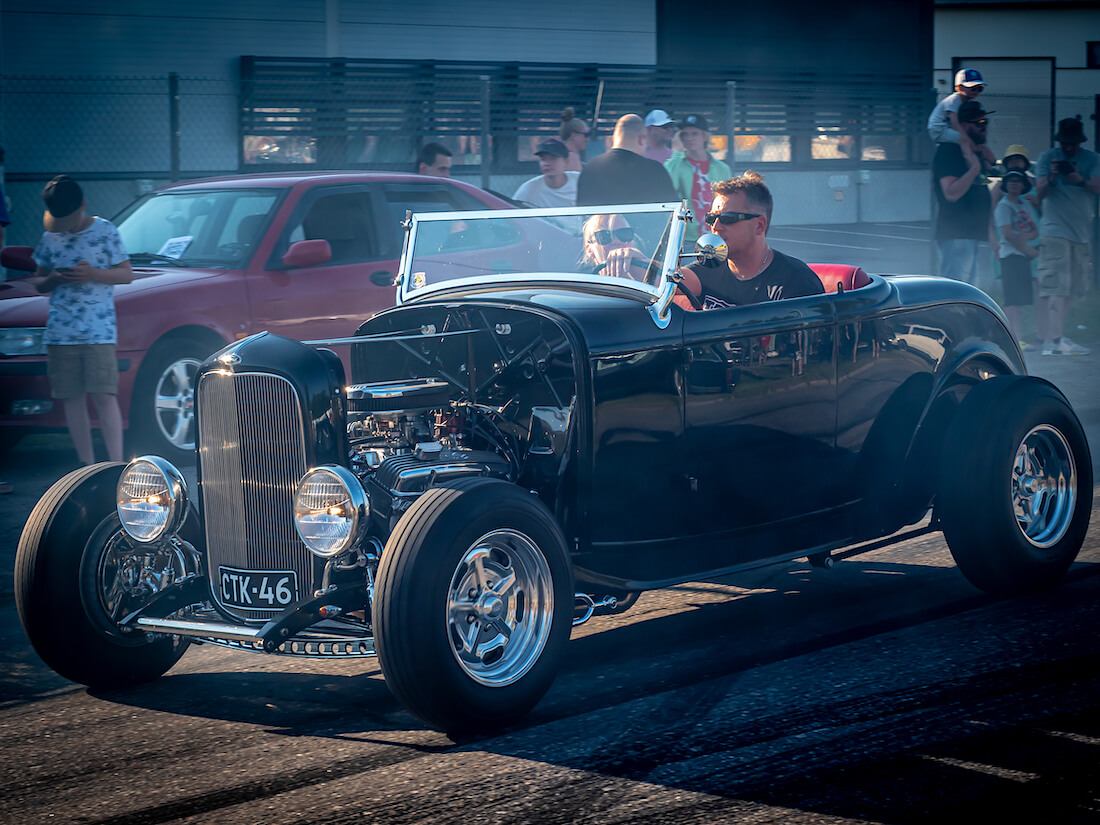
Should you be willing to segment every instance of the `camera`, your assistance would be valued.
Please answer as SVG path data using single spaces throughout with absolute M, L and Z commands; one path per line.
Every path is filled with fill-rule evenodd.
M 1074 164 L 1068 160 L 1057 160 L 1052 162 L 1052 166 L 1059 175 L 1072 175 L 1076 170 Z

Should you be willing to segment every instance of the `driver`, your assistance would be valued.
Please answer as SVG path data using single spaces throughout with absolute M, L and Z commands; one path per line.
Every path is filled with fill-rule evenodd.
M 608 275 L 612 277 L 642 279 L 651 261 L 639 248 L 640 241 L 622 214 L 601 214 L 591 216 L 583 225 L 584 253 L 582 263 L 591 273 Z
M 726 264 L 703 260 L 681 270 L 684 285 L 700 298 L 704 309 L 740 306 L 779 299 L 824 294 L 824 287 L 813 271 L 802 261 L 770 248 L 766 236 L 771 220 L 773 200 L 761 174 L 750 170 L 742 175 L 712 184 L 714 196 L 712 211 L 703 218 L 711 231 L 719 236 L 729 248 Z M 675 301 L 685 308 L 691 307 L 678 296 Z

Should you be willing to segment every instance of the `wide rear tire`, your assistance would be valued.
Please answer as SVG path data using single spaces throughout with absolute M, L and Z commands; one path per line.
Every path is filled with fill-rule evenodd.
M 573 607 L 572 572 L 565 541 L 551 513 L 536 496 L 500 480 L 477 478 L 426 491 L 402 517 L 387 544 L 379 566 L 372 611 L 377 652 L 388 687 L 409 710 L 430 725 L 453 735 L 488 732 L 509 724 L 528 712 L 543 697 L 555 676 L 571 631 Z
M 123 463 L 104 463 L 78 469 L 60 479 L 39 500 L 28 519 L 18 545 L 15 568 L 16 607 L 24 629 L 36 652 L 49 667 L 67 679 L 93 687 L 119 687 L 155 679 L 172 667 L 188 645 L 177 637 L 161 637 L 150 643 L 145 633 L 121 633 L 114 621 L 140 605 L 140 585 L 126 579 L 128 561 L 133 545 L 121 528 L 115 508 L 115 487 L 124 467 Z M 157 563 L 173 563 L 173 553 L 164 553 Z M 157 551 L 142 547 L 143 556 Z
M 1091 457 L 1083 429 L 1065 397 L 1051 383 L 1028 376 L 1001 376 L 984 381 L 969 392 L 958 411 L 944 443 L 936 510 L 953 557 L 966 578 L 979 588 L 996 595 L 1012 595 L 1051 588 L 1062 579 L 1083 544 L 1091 513 L 1093 479 Z

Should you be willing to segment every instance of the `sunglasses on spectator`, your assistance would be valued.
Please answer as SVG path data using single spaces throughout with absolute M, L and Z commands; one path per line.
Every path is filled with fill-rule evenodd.
M 717 221 L 724 225 L 728 225 L 743 221 L 761 217 L 763 216 L 759 214 L 729 211 L 720 213 L 707 213 L 704 218 L 706 225 L 712 225 Z
M 966 122 L 968 122 L 981 127 L 986 127 L 988 123 L 988 119 L 980 119 L 976 120 L 971 120 Z
M 605 229 L 593 231 L 592 238 L 592 242 L 601 245 L 607 245 L 612 242 L 613 238 L 621 242 L 628 242 L 634 239 L 635 235 L 635 230 L 631 227 L 622 227 L 612 230 Z

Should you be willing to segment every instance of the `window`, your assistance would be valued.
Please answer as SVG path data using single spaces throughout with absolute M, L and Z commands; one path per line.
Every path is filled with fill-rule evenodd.
M 324 240 L 328 242 L 332 255 L 330 265 L 361 262 L 379 257 L 368 193 L 363 191 L 335 192 L 329 190 L 311 200 L 304 212 L 300 211 L 289 226 L 284 248 L 278 254 L 284 253 L 291 243 L 301 240 Z

